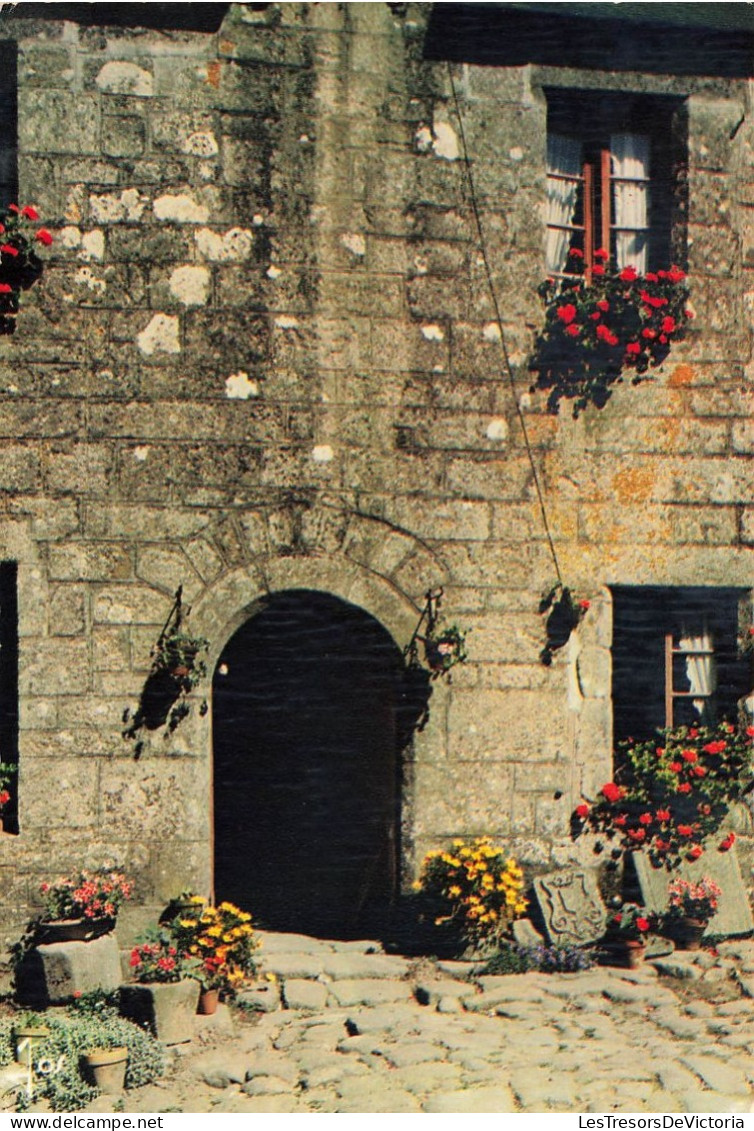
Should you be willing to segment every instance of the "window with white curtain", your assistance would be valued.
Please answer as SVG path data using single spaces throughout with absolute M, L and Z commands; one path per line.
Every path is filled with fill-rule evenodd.
M 678 98 L 598 91 L 548 90 L 547 177 L 547 206 L 545 260 L 547 274 L 558 277 L 573 272 L 576 255 L 589 276 L 600 257 L 593 254 L 604 248 L 618 267 L 633 266 L 640 274 L 675 262 L 682 266 L 685 255 L 685 155 L 686 151 L 685 100 Z
M 616 586 L 613 591 L 612 691 L 615 745 L 628 738 L 648 739 L 661 727 L 713 723 L 722 718 L 735 719 L 752 688 L 751 657 L 742 653 L 739 643 L 744 625 L 751 623 L 751 596 L 748 590 L 706 587 Z

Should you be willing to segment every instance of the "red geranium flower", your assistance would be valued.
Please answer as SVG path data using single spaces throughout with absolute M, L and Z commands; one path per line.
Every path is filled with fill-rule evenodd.
M 587 599 L 580 599 L 578 602 L 579 607 L 585 611 L 589 609 L 591 602 Z
M 686 794 L 690 793 L 692 790 L 692 785 L 688 782 L 684 782 L 678 785 L 676 792 Z
M 689 763 L 695 763 L 698 759 L 698 754 L 696 750 L 692 749 L 686 749 L 681 752 L 681 756 L 685 761 Z
M 674 264 L 667 273 L 667 279 L 673 283 L 677 283 L 683 281 L 686 277 L 686 273 L 676 266 Z
M 597 276 L 603 276 L 605 273 L 605 267 L 600 264 L 595 264 L 592 268 L 592 275 Z
M 672 333 L 677 329 L 675 319 L 670 316 L 667 316 L 663 318 L 661 325 L 661 329 L 663 333 L 668 334 Z
M 705 768 L 701 764 L 693 767 L 691 772 L 697 777 L 700 778 L 705 777 L 707 772 Z
M 622 828 L 626 826 L 627 820 L 627 816 L 624 814 L 620 814 L 614 818 L 614 823 L 617 827 Z
M 39 214 L 33 206 L 25 206 L 21 211 L 21 215 L 29 219 L 30 220 L 35 221 L 39 219 Z
M 605 260 L 609 259 L 609 253 L 607 249 L 603 248 L 598 248 L 593 252 L 595 260 Z
M 589 815 L 590 809 L 589 805 L 584 803 L 577 806 L 575 812 L 578 817 L 582 819 L 586 818 Z
M 51 234 L 47 229 L 42 228 L 37 231 L 35 238 L 45 246 L 49 246 L 53 243 L 53 238 Z
M 626 354 L 631 357 L 637 356 L 641 351 L 641 347 L 640 343 L 636 342 L 629 342 L 626 346 Z
M 581 327 L 575 323 L 571 323 L 565 327 L 565 332 L 570 336 L 574 337 L 579 335 L 581 331 Z
M 641 814 L 638 819 L 640 824 L 644 825 L 648 825 L 652 823 L 652 815 L 646 811 L 645 813 Z
M 0 245 L 0 253 L 8 254 L 15 258 L 19 253 L 18 249 L 13 246 L 9 244 Z
M 667 809 L 658 809 L 655 814 L 656 820 L 663 822 L 669 821 L 671 817 L 670 811 Z
M 682 763 L 675 761 L 669 763 L 668 767 L 672 772 L 679 773 L 682 769 Z
M 608 312 L 610 307 L 608 301 L 603 299 L 604 300 L 599 300 L 596 304 L 597 308 L 604 313 Z
M 567 325 L 573 322 L 576 316 L 577 312 L 575 305 L 571 303 L 567 303 L 557 308 L 557 316 L 561 321 Z
M 637 917 L 635 921 L 637 927 L 639 931 L 643 933 L 649 931 L 650 927 L 650 923 L 646 918 L 642 917 Z
M 5 283 L 0 283 L 0 294 L 12 293 L 13 288 L 9 284 Z
M 626 835 L 633 841 L 639 843 L 645 840 L 646 833 L 644 828 L 640 828 L 636 829 L 628 829 Z
M 719 846 L 719 851 L 728 851 L 732 846 L 735 841 L 735 834 L 731 831 L 722 841 Z
M 703 853 L 703 848 L 699 844 L 695 844 L 690 847 L 687 855 L 691 859 L 696 859 L 700 857 Z
M 569 251 L 569 256 L 573 258 L 583 259 L 584 257 L 583 251 L 578 248 L 573 247 Z
M 684 837 L 690 837 L 693 833 L 693 828 L 687 825 L 679 824 L 677 828 L 678 835 Z
M 727 743 L 723 740 L 717 740 L 707 744 L 702 748 L 704 752 L 712 754 L 718 754 L 723 752 L 727 747 Z
M 613 802 L 617 801 L 625 795 L 625 789 L 612 782 L 607 782 L 602 788 L 601 793 L 608 801 Z
M 630 266 L 627 266 L 620 272 L 619 277 L 623 282 L 633 282 L 639 277 L 634 267 Z

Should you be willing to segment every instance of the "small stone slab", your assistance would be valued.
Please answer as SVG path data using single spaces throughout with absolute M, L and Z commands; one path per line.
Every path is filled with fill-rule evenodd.
M 507 1086 L 498 1085 L 490 1087 L 480 1087 L 448 1092 L 443 1092 L 432 1095 L 422 1104 L 422 1110 L 426 1113 L 450 1113 L 454 1114 L 477 1113 L 489 1113 L 493 1114 L 514 1113 L 518 1110 L 513 1093 Z
M 237 1004 L 246 1010 L 265 1013 L 277 1011 L 281 1007 L 279 986 L 275 983 L 269 982 L 261 982 L 240 992 L 237 997 Z
M 317 1011 L 325 1008 L 328 996 L 328 987 L 320 982 L 304 979 L 286 979 L 283 992 L 286 1007 L 290 1010 L 302 1010 Z
M 323 958 L 323 972 L 335 980 L 346 979 L 403 978 L 407 972 L 410 964 L 407 959 L 396 956 L 341 952 Z
M 122 978 L 119 947 L 114 933 L 110 933 L 83 943 L 78 941 L 43 944 L 32 949 L 21 964 L 17 974 L 17 992 L 20 1003 L 41 1007 L 68 1002 L 76 995 L 97 990 L 113 991 L 121 984 Z
M 322 973 L 325 954 L 315 954 L 303 953 L 282 953 L 269 956 L 265 956 L 264 967 L 266 972 L 282 978 L 316 978 Z
M 534 893 L 543 918 L 547 937 L 553 945 L 581 945 L 596 941 L 604 934 L 607 915 L 598 887 L 596 873 L 586 869 L 565 869 L 534 879 Z
M 344 979 L 331 984 L 329 988 L 331 998 L 340 1006 L 348 1006 L 363 1005 L 368 1006 L 408 1000 L 411 995 L 411 989 L 408 983 L 384 979 L 360 979 L 350 980 Z
M 652 912 L 660 913 L 666 910 L 668 903 L 668 885 L 671 879 L 681 878 L 697 883 L 703 876 L 712 879 L 721 887 L 721 893 L 718 910 L 709 923 L 706 934 L 728 936 L 745 935 L 754 931 L 754 920 L 742 880 L 739 863 L 734 849 L 721 853 L 714 844 L 709 844 L 702 857 L 693 862 L 685 861 L 671 874 L 663 868 L 654 868 L 645 853 L 635 851 L 631 856 L 638 880 L 644 905 Z
M 420 1005 L 430 1005 L 439 1003 L 441 999 L 446 997 L 457 998 L 462 994 L 468 994 L 470 987 L 468 983 L 449 980 L 434 981 L 424 980 L 415 985 L 415 996 Z

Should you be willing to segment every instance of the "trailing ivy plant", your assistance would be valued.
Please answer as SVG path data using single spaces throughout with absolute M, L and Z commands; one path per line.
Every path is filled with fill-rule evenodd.
M 589 278 L 583 272 L 583 253 L 574 247 L 570 253 L 572 274 L 560 280 L 547 279 L 538 290 L 545 306 L 545 324 L 537 339 L 528 367 L 538 375 L 532 390 L 549 390 L 548 410 L 557 414 L 561 399 L 570 399 L 574 418 L 590 403 L 601 409 L 612 394 L 612 386 L 628 375 L 633 385 L 641 382 L 649 369 L 659 366 L 667 357 L 673 342 L 682 339 L 692 312 L 688 305 L 689 293 L 684 272 L 677 266 L 640 275 L 631 265 L 620 269 L 609 264 L 608 251 L 598 248 Z
M 88 1002 L 80 1011 L 74 1006 L 60 1016 L 45 1013 L 39 1020 L 50 1029 L 50 1036 L 35 1046 L 33 1066 L 35 1084 L 32 1095 L 28 1096 L 25 1089 L 18 1094 L 18 1108 L 23 1109 L 31 1103 L 44 1098 L 53 1111 L 79 1111 L 98 1095 L 98 1089 L 86 1082 L 81 1072 L 81 1062 L 84 1055 L 96 1048 L 128 1047 L 128 1057 L 125 1082 L 126 1088 L 140 1087 L 159 1077 L 164 1069 L 164 1049 L 148 1032 L 119 1016 L 114 1008 L 104 1003 Z M 7 1039 L 9 1049 L 12 1037 L 9 1032 Z M 0 1038 L 5 1037 L 5 1031 L 0 1029 Z

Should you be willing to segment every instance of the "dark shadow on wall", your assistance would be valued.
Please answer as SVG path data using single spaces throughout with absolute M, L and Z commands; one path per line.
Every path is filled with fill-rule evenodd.
M 218 662 L 213 681 L 215 880 L 217 900 L 229 899 L 251 911 L 259 927 L 343 938 L 384 936 L 398 892 L 400 809 L 402 753 L 429 698 L 429 676 L 406 671 L 402 654 L 388 632 L 363 610 L 323 593 L 296 590 L 277 594 L 230 639 Z

